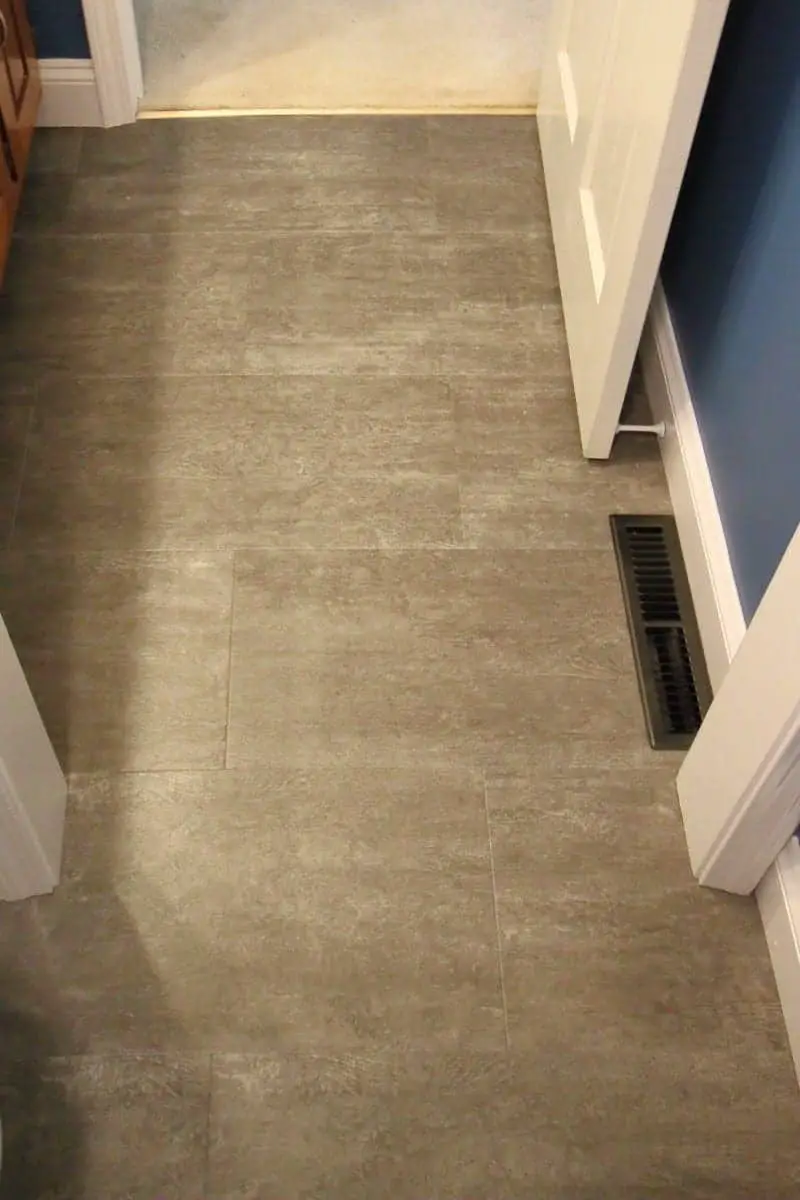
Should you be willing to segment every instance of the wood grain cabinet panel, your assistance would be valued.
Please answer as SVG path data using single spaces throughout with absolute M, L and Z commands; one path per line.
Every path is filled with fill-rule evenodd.
M 41 95 L 41 87 L 32 31 L 23 0 L 0 0 L 0 273 L 4 269 L 28 161 Z

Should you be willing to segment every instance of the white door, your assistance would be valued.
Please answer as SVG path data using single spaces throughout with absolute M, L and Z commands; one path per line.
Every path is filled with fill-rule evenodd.
M 690 857 L 695 874 L 703 884 L 746 895 L 754 889 L 800 823 L 800 553 L 800 532 L 798 528 L 751 622 L 678 775 L 678 789 Z
M 584 455 L 603 459 L 609 456 L 685 167 L 730 0 L 555 0 L 541 87 L 538 121 Z
M 17 900 L 52 891 L 59 879 L 67 790 L 66 783 L 4 624 L 0 618 L 0 900 Z

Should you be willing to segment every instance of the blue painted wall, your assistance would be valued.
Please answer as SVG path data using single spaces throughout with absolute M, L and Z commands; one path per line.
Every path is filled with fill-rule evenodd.
M 90 54 L 85 28 L 81 0 L 28 0 L 28 10 L 35 34 L 38 54 L 43 58 L 89 58 Z
M 800 519 L 800 3 L 796 0 L 733 0 L 663 264 L 663 277 L 684 360 L 745 613 L 750 619 Z

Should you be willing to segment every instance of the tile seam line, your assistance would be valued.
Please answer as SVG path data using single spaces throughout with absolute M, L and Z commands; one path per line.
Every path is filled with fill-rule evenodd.
M 231 552 L 231 581 L 230 610 L 228 640 L 228 669 L 225 708 L 225 724 L 222 761 L 222 769 L 229 769 L 229 749 L 233 683 L 233 654 L 237 585 L 237 552 L 234 548 Z
M 507 1055 L 511 1050 L 511 1042 L 509 1024 L 503 950 L 495 865 L 492 829 L 486 770 L 481 773 L 483 793 L 484 814 L 486 825 L 491 877 L 491 886 L 493 906 L 499 979 L 504 1021 L 505 1048 Z
M 34 385 L 32 398 L 26 422 L 22 453 L 8 534 L 5 543 L 5 548 L 8 553 L 16 549 L 15 538 L 18 516 L 21 504 L 24 482 L 28 461 L 31 438 L 39 400 L 40 383 L 38 379 Z
M 207 1101 L 204 1137 L 203 1190 L 205 1196 L 210 1196 L 212 1140 L 212 1110 L 214 1083 L 214 1051 L 209 1051 L 208 1056 L 207 1081 Z

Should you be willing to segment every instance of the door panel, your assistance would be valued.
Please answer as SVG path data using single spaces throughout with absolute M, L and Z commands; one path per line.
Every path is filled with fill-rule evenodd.
M 576 130 L 579 140 L 578 148 L 584 150 L 592 127 L 586 116 L 596 110 L 602 81 L 617 32 L 616 12 L 611 13 L 608 7 L 593 0 L 573 0 L 563 42 L 563 70 L 572 78 L 576 104 Z M 620 4 L 615 0 L 617 11 Z
M 728 5 L 728 0 L 671 0 L 667 5 L 645 0 L 557 0 L 545 62 L 539 108 L 539 128 L 584 453 L 589 457 L 608 457 Z

